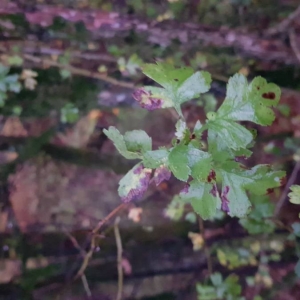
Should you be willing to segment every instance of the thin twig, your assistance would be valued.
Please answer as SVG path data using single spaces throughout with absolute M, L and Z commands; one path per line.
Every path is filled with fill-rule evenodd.
M 103 220 L 99 222 L 92 232 L 94 234 L 96 234 L 106 222 L 107 222 L 115 215 L 121 210 L 122 210 L 129 204 L 127 203 L 123 203 L 118 206 L 106 216 Z
M 53 60 L 49 59 L 41 58 L 31 55 L 27 54 L 24 54 L 23 57 L 25 60 L 33 62 L 37 64 L 52 67 L 58 67 L 56 68 L 67 70 L 71 72 L 72 74 L 79 75 L 91 78 L 93 78 L 108 82 L 108 83 L 126 88 L 132 89 L 135 87 L 134 84 L 127 82 L 120 81 L 111 77 L 87 70 L 80 68 L 74 67 L 70 65 L 66 64 L 62 64 Z
M 79 250 L 80 253 L 82 257 L 85 257 L 86 253 L 86 251 L 82 249 L 82 248 L 79 244 L 76 238 L 68 232 L 66 230 L 65 233 L 71 241 L 74 247 Z M 81 279 L 83 284 L 84 289 L 86 292 L 88 298 L 90 298 L 92 295 L 91 290 L 90 290 L 88 282 L 85 274 L 84 273 L 81 275 Z
M 299 16 L 300 16 L 300 6 L 286 18 L 281 22 L 275 26 L 267 30 L 267 34 L 270 35 L 274 35 L 278 33 L 284 32 L 295 19 Z
M 86 250 L 85 252 L 79 244 L 75 237 L 68 232 L 69 231 L 64 231 L 64 232 L 70 240 L 75 248 L 78 250 L 83 257 L 86 255 Z
M 91 258 L 96 248 L 96 240 L 98 236 L 98 232 L 104 224 L 110 220 L 116 214 L 127 206 L 127 203 L 122 203 L 111 212 L 102 220 L 98 222 L 97 226 L 93 229 L 92 234 L 91 242 L 89 251 L 85 255 L 81 266 L 74 278 L 75 279 L 77 279 L 83 275 L 85 270 L 86 269 Z
M 289 35 L 290 43 L 292 49 L 295 55 L 299 61 L 300 63 L 300 50 L 297 44 L 296 37 L 296 35 L 294 29 L 290 29 L 289 31 Z
M 81 277 L 84 288 L 89 299 L 91 297 L 92 295 L 92 294 L 88 284 L 88 282 L 85 275 L 83 274 Z
M 293 233 L 294 232 L 292 227 L 288 225 L 286 225 L 281 221 L 274 217 L 270 217 L 272 218 L 265 218 L 265 220 L 269 220 L 273 222 L 276 226 L 289 232 L 289 233 Z
M 213 272 L 212 263 L 211 255 L 210 257 L 210 251 L 205 238 L 205 230 L 204 223 L 203 219 L 199 216 L 198 219 L 200 232 L 202 235 L 204 243 L 204 250 L 207 262 L 207 265 L 209 277 Z
M 298 173 L 300 169 L 300 161 L 297 161 L 297 162 L 289 179 L 285 186 L 285 187 L 278 202 L 277 203 L 274 214 L 274 216 L 278 216 L 279 213 L 284 203 L 290 187 L 295 181 Z
M 74 49 L 68 49 L 70 48 L 65 49 L 51 48 L 45 43 L 39 41 L 17 40 L 13 40 L 7 41 L 0 41 L 0 52 L 8 53 L 13 50 L 14 47 L 17 47 L 22 50 L 23 53 L 34 55 L 51 55 L 56 56 L 63 55 L 67 52 L 71 59 L 78 59 L 91 60 L 102 61 L 108 63 L 116 63 L 117 59 L 109 54 L 101 53 L 90 51 L 86 51 L 86 52 Z
M 122 243 L 119 228 L 120 217 L 117 217 L 115 221 L 114 228 L 115 237 L 116 241 L 117 249 L 117 260 L 118 280 L 118 291 L 117 295 L 116 300 L 120 300 L 122 299 L 123 287 L 123 277 L 122 258 L 122 254 L 123 250 L 122 247 Z

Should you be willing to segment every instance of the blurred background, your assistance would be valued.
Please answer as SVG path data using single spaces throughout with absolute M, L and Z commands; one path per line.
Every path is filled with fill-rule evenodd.
M 300 299 L 300 241 L 299 206 L 288 202 L 289 185 L 299 184 L 300 108 L 300 0 L 63 0 L 59 1 L 43 0 L 0 0 L 0 299 L 98 299 L 190 300 L 239 299 Z M 123 133 L 127 130 L 143 129 L 152 137 L 154 148 L 171 143 L 177 116 L 169 109 L 151 112 L 141 109 L 131 95 L 136 87 L 154 83 L 141 73 L 142 64 L 156 61 L 168 62 L 178 67 L 190 66 L 195 70 L 207 70 L 212 74 L 213 82 L 210 92 L 184 105 L 183 111 L 191 127 L 199 119 L 204 121 L 206 112 L 216 110 L 224 98 L 229 77 L 238 72 L 250 79 L 259 75 L 281 87 L 282 95 L 273 125 L 269 127 L 253 126 L 259 132 L 253 154 L 246 164 L 250 166 L 264 162 L 287 172 L 287 185 L 262 197 L 251 197 L 254 208 L 247 218 L 240 220 L 219 213 L 216 218 L 204 222 L 205 231 L 200 233 L 196 214 L 173 197 L 183 186 L 173 178 L 157 187 L 152 186 L 142 201 L 128 205 L 109 220 L 97 235 L 92 234 L 93 228 L 121 203 L 117 192 L 119 179 L 134 165 L 121 157 L 103 133 L 103 129 L 113 125 Z M 214 274 L 211 278 L 207 267 L 208 250 Z M 116 296 L 121 288 L 123 297 Z M 121 271 L 125 281 L 119 280 Z

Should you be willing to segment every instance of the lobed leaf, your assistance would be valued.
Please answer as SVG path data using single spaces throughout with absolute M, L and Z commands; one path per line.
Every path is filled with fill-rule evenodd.
M 271 165 L 257 165 L 251 169 L 243 172 L 243 176 L 246 176 L 252 180 L 252 182 L 247 184 L 246 183 L 246 188 L 253 193 L 257 195 L 262 195 L 267 193 L 269 189 L 272 189 L 281 186 L 285 178 L 285 172 L 283 171 L 273 171 L 270 166 Z
M 162 86 L 166 89 L 174 93 L 184 81 L 190 77 L 193 73 L 193 69 L 189 67 L 179 68 L 175 68 L 171 64 L 158 62 L 155 64 L 145 64 L 142 69 L 144 74 Z
M 294 204 L 300 204 L 300 186 L 298 185 L 292 185 L 290 188 L 291 192 L 288 195 L 289 199 L 290 197 L 289 201 Z
M 273 216 L 274 212 L 275 205 L 270 201 L 269 197 L 265 196 L 257 196 L 251 198 L 251 201 L 254 206 L 254 208 L 247 217 L 239 220 L 239 223 L 251 234 L 257 234 L 270 233 L 274 232 L 275 226 L 274 221 L 266 219 Z
M 159 108 L 174 107 L 180 116 L 183 117 L 180 106 L 183 103 L 194 98 L 199 97 L 200 94 L 208 91 L 211 83 L 211 77 L 209 73 L 204 71 L 194 73 L 192 68 L 182 68 L 178 69 L 167 63 L 159 63 L 155 64 L 146 64 L 143 69 L 144 74 L 155 81 L 164 88 L 148 87 L 140 88 L 133 93 L 133 97 L 139 102 L 142 107 L 151 110 Z
M 125 133 L 124 138 L 125 143 L 128 151 L 133 152 L 141 152 L 143 153 L 152 149 L 152 140 L 145 131 L 141 130 L 132 130 L 134 131 L 129 131 Z
M 131 132 L 127 132 L 124 136 L 120 134 L 119 130 L 112 126 L 110 126 L 108 130 L 106 129 L 103 130 L 104 134 L 112 141 L 117 149 L 121 155 L 128 159 L 135 159 L 142 158 L 142 153 L 146 150 L 151 149 L 152 143 L 151 138 L 144 132 L 140 130 L 135 130 Z
M 282 180 L 286 173 L 282 171 L 272 171 L 269 165 L 258 165 L 249 170 L 243 170 L 239 168 L 237 163 L 232 162 L 230 163 L 224 164 L 216 171 L 222 180 L 222 188 L 223 192 L 226 191 L 226 198 L 228 201 L 228 211 L 229 215 L 234 216 L 241 217 L 245 216 L 251 204 L 247 195 L 246 190 L 250 191 L 257 195 L 266 194 L 272 188 L 278 187 L 282 184 Z
M 197 213 L 204 219 L 208 219 L 214 216 L 216 212 L 217 207 L 220 201 L 220 199 L 214 194 L 213 189 L 213 185 L 209 183 L 200 182 L 193 180 L 190 184 L 190 186 L 186 189 L 180 193 L 180 197 L 187 202 L 191 204 L 196 213 Z
M 237 150 L 241 148 L 245 148 L 252 142 L 253 136 L 251 132 L 246 129 L 246 128 L 235 122 L 219 118 L 207 121 L 207 125 L 209 129 L 209 134 L 213 133 L 217 143 L 222 143 L 227 148 Z
M 209 130 L 208 133 L 208 150 L 211 154 L 215 162 L 223 162 L 231 159 L 235 159 L 237 157 L 250 157 L 252 153 L 253 152 L 246 148 L 240 148 L 236 150 L 233 149 L 228 147 L 228 143 L 227 143 L 220 137 L 219 133 L 215 131 Z M 246 147 L 249 147 L 250 143 L 249 145 Z
M 241 74 L 237 74 L 230 78 L 227 87 L 227 91 L 226 98 L 217 112 L 217 117 L 236 121 L 250 121 L 262 125 L 271 125 L 275 117 L 272 107 L 276 107 L 280 99 L 281 92 L 279 87 L 272 83 L 268 83 L 263 77 L 256 77 L 249 85 L 246 78 L 246 77 Z
M 200 96 L 200 94 L 205 93 L 209 90 L 211 82 L 211 76 L 208 72 L 204 71 L 200 72 L 201 71 L 198 71 L 184 81 L 178 89 L 176 94 L 176 98 L 177 98 L 179 103 L 181 104 L 189 100 L 196 98 Z
M 251 205 L 251 203 L 249 200 L 244 187 L 247 181 L 243 178 L 233 173 L 227 172 L 223 170 L 220 170 L 220 174 L 222 178 L 222 204 L 225 205 L 223 201 L 228 201 L 227 205 L 228 207 L 228 212 L 223 205 L 223 210 L 226 210 L 230 216 L 242 217 L 246 215 Z M 226 196 L 226 199 L 223 197 Z
M 158 149 L 160 150 L 146 151 L 143 155 L 143 163 L 145 167 L 155 169 L 153 168 L 157 168 L 162 165 L 167 163 L 168 159 L 169 151 L 165 149 Z
M 145 86 L 145 87 L 135 90 L 133 94 L 132 94 L 134 99 L 139 103 L 141 107 L 151 111 L 159 108 L 163 108 L 174 107 L 174 103 L 167 91 L 167 90 L 164 89 L 159 87 Z

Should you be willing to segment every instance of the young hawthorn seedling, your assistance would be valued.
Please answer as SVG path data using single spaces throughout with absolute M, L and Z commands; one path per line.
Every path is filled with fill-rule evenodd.
M 265 80 L 261 77 L 257 77 L 249 84 L 243 75 L 237 74 L 229 79 L 225 100 L 216 112 L 208 112 L 204 124 L 199 119 L 192 130 L 188 128 L 183 116 L 181 109 L 182 104 L 199 96 L 210 90 L 211 78 L 209 72 L 199 71 L 194 73 L 193 69 L 188 67 L 178 69 L 166 63 L 146 64 L 143 69 L 143 73 L 162 87 L 146 86 L 138 89 L 132 94 L 141 107 L 151 110 L 162 108 L 175 108 L 180 118 L 175 127 L 175 138 L 171 147 L 164 147 L 152 150 L 152 141 L 146 132 L 139 130 L 128 132 L 123 135 L 113 126 L 103 132 L 111 139 L 121 155 L 128 159 L 140 159 L 139 163 L 128 172 L 119 184 L 119 194 L 123 202 L 133 201 L 142 197 L 146 191 L 153 175 L 156 184 L 170 178 L 171 173 L 180 181 L 186 182 L 186 187 L 180 192 L 179 197 L 183 203 L 190 203 L 196 212 L 204 219 L 212 218 L 218 210 L 223 210 L 231 216 L 242 217 L 246 215 L 251 206 L 247 192 L 259 195 L 266 194 L 268 190 L 280 186 L 285 172 L 272 170 L 270 165 L 257 165 L 248 169 L 241 165 L 238 161 L 238 157 L 250 157 L 252 153 L 249 148 L 253 146 L 255 136 L 252 131 L 241 125 L 239 121 L 247 121 L 264 126 L 271 125 L 275 118 L 272 108 L 277 106 L 281 92 L 278 86 Z M 207 151 L 203 150 L 201 141 L 203 131 L 207 131 Z

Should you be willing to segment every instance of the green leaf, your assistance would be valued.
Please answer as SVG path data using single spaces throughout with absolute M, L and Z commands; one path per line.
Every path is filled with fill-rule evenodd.
M 193 224 L 196 224 L 197 220 L 197 216 L 194 212 L 190 212 L 186 214 L 185 219 L 187 221 Z
M 63 107 L 61 109 L 61 122 L 66 123 L 75 123 L 79 118 L 79 109 L 72 103 L 68 103 Z
M 138 74 L 138 71 L 143 63 L 143 62 L 140 57 L 136 54 L 134 52 L 129 58 L 126 64 L 125 65 L 126 70 L 127 70 L 130 75 L 134 76 Z
M 188 129 L 186 124 L 187 123 L 180 119 L 179 119 L 175 126 L 176 128 L 175 136 L 180 140 L 184 138 L 185 134 Z
M 155 169 L 153 168 L 157 168 L 162 165 L 167 163 L 168 159 L 169 151 L 165 149 L 160 149 L 158 150 L 148 151 L 143 154 L 143 163 L 145 167 Z
M 124 138 L 116 128 L 112 126 L 110 126 L 108 130 L 106 129 L 103 130 L 104 134 L 112 141 L 119 152 L 122 155 L 126 158 L 129 159 L 135 159 L 142 158 L 142 155 L 138 153 L 128 151 L 126 143 Z
M 182 201 L 178 195 L 176 195 L 172 200 L 167 207 L 164 212 L 165 216 L 175 221 L 177 221 L 181 219 L 182 217 L 183 216 L 185 203 Z
M 128 151 L 133 152 L 142 152 L 150 151 L 152 148 L 152 140 L 145 131 L 141 130 L 135 130 L 127 132 L 126 132 L 124 136 L 124 140 Z
M 250 183 L 246 184 L 246 188 L 250 190 L 253 193 L 257 195 L 262 195 L 268 192 L 268 189 L 270 189 L 281 186 L 282 181 L 285 177 L 285 172 L 283 171 L 273 171 L 270 166 L 271 165 L 257 165 L 251 169 L 243 172 L 243 176 L 245 176 L 251 179 L 253 181 Z
M 10 65 L 21 66 L 23 63 L 23 58 L 18 55 L 12 55 L 14 56 L 9 56 L 7 62 L 8 60 L 8 64 Z
M 219 133 L 215 131 L 209 130 L 208 133 L 208 146 L 209 152 L 212 156 L 214 161 L 217 162 L 223 162 L 230 159 L 234 159 L 237 157 L 242 156 L 247 157 L 251 156 L 252 152 L 249 149 L 245 148 L 241 148 L 236 150 L 229 148 L 228 149 L 228 145 L 221 137 L 220 139 Z
M 217 272 L 213 273 L 210 277 L 210 278 L 214 286 L 220 286 L 223 282 L 223 281 L 221 273 Z
M 200 139 L 202 135 L 203 130 L 203 126 L 199 120 L 197 120 L 196 124 L 195 124 L 193 133 L 195 134 L 196 138 Z
M 180 145 L 176 146 L 172 149 L 171 150 L 168 157 L 168 162 L 167 164 L 169 168 L 176 178 L 182 181 L 187 181 L 188 178 L 191 172 L 191 171 L 188 165 L 188 147 L 184 145 Z
M 213 186 L 212 184 L 200 182 L 193 180 L 190 184 L 187 191 L 183 190 L 180 194 L 180 197 L 187 202 L 191 204 L 196 213 L 197 213 L 204 219 L 208 219 L 214 216 L 216 212 L 217 207 L 220 201 L 215 195 L 214 197 L 212 192 Z
M 231 148 L 235 150 L 242 148 L 246 148 L 248 144 L 252 141 L 253 137 L 252 133 L 246 129 L 246 128 L 235 122 L 219 118 L 214 119 L 216 120 L 209 120 L 207 123 L 208 131 L 215 134 L 216 136 L 215 138 L 218 143 L 219 138 L 221 141 L 227 148 Z
M 18 81 L 19 75 L 15 74 L 7 76 L 6 76 L 4 81 L 8 84 L 15 83 Z
M 227 198 L 229 201 L 228 208 L 229 206 L 229 215 L 233 217 L 242 217 L 246 215 L 249 208 L 250 208 L 251 204 L 245 191 L 245 185 L 248 181 L 244 178 L 235 174 L 231 173 L 221 170 L 220 172 L 222 179 L 222 191 L 228 190 Z
M 239 220 L 240 224 L 251 234 L 257 234 L 270 233 L 274 232 L 276 226 L 275 226 L 274 222 L 268 219 L 273 216 L 275 205 L 270 201 L 269 197 L 265 196 L 256 196 L 251 198 L 251 201 L 254 207 L 250 213 L 247 217 Z
M 7 87 L 4 81 L 0 81 L 0 92 L 4 92 L 4 94 L 7 90 Z
M 18 82 L 13 82 L 9 84 L 8 89 L 13 92 L 18 93 L 21 91 L 21 84 Z
M 292 185 L 290 188 L 291 192 L 288 195 L 289 199 L 290 197 L 289 201 L 294 204 L 300 204 L 300 186 L 298 185 Z
M 222 187 L 223 191 L 227 190 L 227 194 L 226 196 L 229 201 L 229 214 L 232 216 L 243 217 L 247 212 L 251 205 L 245 190 L 250 191 L 257 195 L 261 195 L 267 193 L 269 189 L 281 186 L 281 178 L 284 177 L 285 173 L 281 171 L 272 171 L 269 165 L 258 165 L 249 170 L 242 170 L 238 163 L 232 162 L 230 163 L 224 163 L 216 172 L 222 179 Z
M 215 111 L 218 102 L 216 98 L 213 94 L 209 93 L 208 93 L 201 96 L 201 99 L 197 101 L 197 104 L 200 106 L 204 106 L 204 110 L 206 114 L 207 113 L 211 111 Z
M 161 85 L 165 89 L 157 89 L 152 90 L 147 87 L 135 91 L 133 95 L 136 100 L 144 107 L 148 109 L 152 109 L 168 107 L 173 107 L 177 110 L 178 114 L 182 117 L 180 105 L 185 102 L 197 97 L 202 93 L 209 91 L 211 81 L 211 77 L 208 72 L 200 71 L 194 73 L 192 68 L 182 68 L 178 69 L 167 63 L 159 63 L 155 64 L 147 64 L 143 66 L 143 73 Z M 145 105 L 146 101 L 148 105 Z
M 207 300 L 218 299 L 217 296 L 215 287 L 206 285 L 204 285 L 197 283 L 196 287 L 198 295 L 198 300 Z
M 188 164 L 191 170 L 191 174 L 194 179 L 200 181 L 206 181 L 210 171 L 212 167 L 212 158 L 210 154 L 206 152 L 200 150 L 192 146 L 192 144 L 189 144 L 188 149 Z
M 174 93 L 184 81 L 190 77 L 193 73 L 193 69 L 188 67 L 180 68 L 174 68 L 171 64 L 165 63 L 158 63 L 156 64 L 145 64 L 143 67 L 143 73 L 150 78 L 155 81 L 166 89 Z
M 226 285 L 227 289 L 227 294 L 233 296 L 238 296 L 241 294 L 242 290 L 241 285 L 237 282 L 239 282 L 239 277 L 235 274 L 231 274 L 225 279 L 224 284 Z
M 176 94 L 178 99 L 178 102 L 181 104 L 189 100 L 199 97 L 201 93 L 204 93 L 208 91 L 210 87 L 211 81 L 211 76 L 208 72 L 202 71 L 203 72 L 198 71 L 191 76 L 185 80 L 179 88 Z
M 1 91 L 0 92 L 0 107 L 3 107 L 5 105 L 5 101 L 7 97 L 6 93 L 5 93 Z
M 147 190 L 149 184 L 152 170 L 147 168 L 142 167 L 144 166 L 140 163 L 135 166 L 120 180 L 119 185 L 118 192 L 120 197 L 122 201 L 126 203 L 137 200 L 141 199 Z
M 60 70 L 60 74 L 62 78 L 62 79 L 66 79 L 71 77 L 72 73 L 68 70 L 66 69 L 62 69 Z
M 11 68 L 9 68 L 5 66 L 1 63 L 0 64 L 0 75 L 1 77 L 5 77 L 8 73 L 10 69 Z
M 191 141 L 190 137 L 191 137 L 190 131 L 187 127 L 186 122 L 185 122 L 180 119 L 179 119 L 175 126 L 176 127 L 176 131 L 175 133 L 176 139 L 173 140 L 172 143 L 175 147 L 178 143 L 186 145 Z
M 21 115 L 22 111 L 23 110 L 21 106 L 13 106 L 12 111 L 14 115 L 19 116 Z
M 271 125 L 275 117 L 273 110 L 270 108 L 277 106 L 280 99 L 281 92 L 279 87 L 272 83 L 268 83 L 263 77 L 256 77 L 249 85 L 246 78 L 246 77 L 240 74 L 235 74 L 229 81 L 227 87 L 227 92 L 225 100 L 217 112 L 217 118 L 221 118 L 229 120 L 240 121 L 250 121 L 262 125 Z

